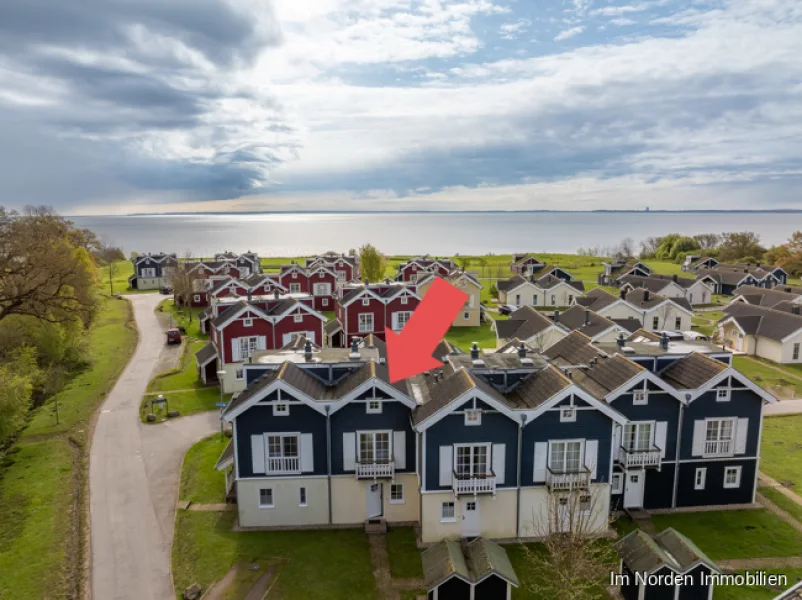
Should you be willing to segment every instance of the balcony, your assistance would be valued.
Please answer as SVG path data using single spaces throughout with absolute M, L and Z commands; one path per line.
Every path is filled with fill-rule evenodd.
M 453 473 L 453 491 L 456 496 L 468 494 L 468 495 L 489 494 L 495 495 L 496 491 L 496 478 L 495 474 L 492 470 L 483 475 L 475 474 L 470 475 Z
M 388 478 L 392 479 L 394 476 L 394 461 L 391 457 L 389 460 L 381 460 L 366 462 L 357 462 L 355 471 L 357 479 L 373 479 Z
M 584 467 L 576 469 L 558 470 L 548 467 L 546 475 L 546 485 L 552 491 L 560 491 L 580 489 L 586 489 L 590 486 L 591 474 L 590 470 Z
M 300 461 L 300 457 L 268 457 L 266 460 L 266 474 L 297 474 L 301 472 Z
M 704 449 L 704 457 L 730 457 L 734 456 L 734 442 L 731 440 L 720 440 L 716 441 L 706 441 Z
M 655 467 L 659 469 L 661 465 L 661 456 L 662 450 L 654 445 L 644 449 L 638 449 L 632 448 L 628 449 L 622 446 L 618 461 L 626 468 L 648 468 Z

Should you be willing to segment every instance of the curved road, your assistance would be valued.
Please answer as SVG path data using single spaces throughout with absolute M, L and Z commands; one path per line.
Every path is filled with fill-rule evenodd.
M 219 430 L 219 417 L 214 411 L 156 425 L 143 425 L 139 418 L 139 406 L 164 344 L 164 332 L 153 310 L 163 297 L 155 293 L 127 296 L 133 305 L 140 338 L 135 353 L 101 408 L 92 439 L 89 472 L 92 571 L 91 576 L 92 597 L 96 600 L 167 600 L 175 597 L 171 575 L 171 546 L 181 461 L 188 448 L 198 440 Z

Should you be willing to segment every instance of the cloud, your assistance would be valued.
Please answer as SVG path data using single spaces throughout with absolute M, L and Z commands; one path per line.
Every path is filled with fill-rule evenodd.
M 562 31 L 554 37 L 554 41 L 562 41 L 576 36 L 580 34 L 585 30 L 585 26 L 578 26 Z
M 512 39 L 517 39 L 518 35 L 527 31 L 531 27 L 532 23 L 529 19 L 523 18 L 514 22 L 501 24 L 500 30 L 503 39 L 514 40 Z

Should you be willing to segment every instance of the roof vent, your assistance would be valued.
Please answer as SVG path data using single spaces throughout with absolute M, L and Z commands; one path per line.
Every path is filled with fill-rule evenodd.
M 555 310 L 553 314 L 553 319 L 555 323 L 559 323 L 560 321 L 560 312 L 559 310 Z
M 474 341 L 471 346 L 470 351 L 471 360 L 475 362 L 479 359 L 480 353 L 478 345 L 478 343 Z
M 305 359 L 307 362 L 311 361 L 313 356 L 312 345 L 311 341 L 307 338 L 305 342 L 304 349 L 304 355 Z
M 485 363 L 483 360 L 479 359 L 473 359 L 472 363 L 474 367 L 481 368 L 485 367 Z
M 620 333 L 616 341 L 618 347 L 623 349 L 625 345 L 625 341 L 624 334 Z
M 526 346 L 524 342 L 521 342 L 518 348 L 518 355 L 522 362 L 526 359 Z
M 630 354 L 634 354 L 635 353 L 635 349 L 632 347 L 626 346 L 621 347 L 621 349 L 622 352 Z
M 533 359 L 527 357 L 520 360 L 521 364 L 525 366 L 534 366 L 534 363 Z

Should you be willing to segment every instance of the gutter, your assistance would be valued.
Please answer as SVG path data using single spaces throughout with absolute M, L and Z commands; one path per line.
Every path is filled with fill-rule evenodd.
M 681 439 L 683 426 L 684 416 L 686 405 L 682 402 L 680 406 L 678 423 L 675 456 L 675 469 L 672 496 L 672 508 L 676 508 L 677 503 L 678 487 L 681 452 Z M 690 394 L 686 394 L 686 401 L 690 401 Z
M 326 419 L 326 429 L 327 451 L 327 477 L 328 499 L 328 521 L 329 525 L 333 525 L 332 506 L 332 468 L 331 435 L 330 412 L 330 405 L 325 405 Z
M 522 456 L 523 449 L 522 440 L 523 429 L 527 420 L 527 414 L 521 414 L 521 425 L 518 432 L 517 483 L 516 496 L 516 538 L 520 539 L 520 522 L 521 500 Z

